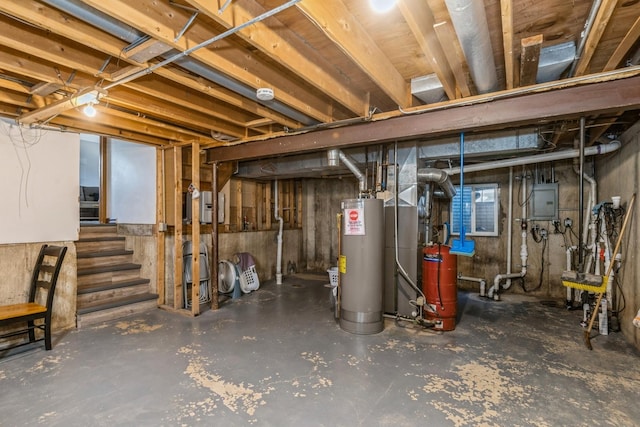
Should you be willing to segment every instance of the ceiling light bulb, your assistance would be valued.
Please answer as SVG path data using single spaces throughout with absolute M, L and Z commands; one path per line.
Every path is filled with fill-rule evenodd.
M 95 117 L 96 115 L 96 110 L 92 103 L 89 103 L 84 107 L 83 112 L 87 117 Z
M 370 5 L 373 10 L 378 13 L 384 13 L 388 12 L 392 9 L 393 9 L 396 3 L 396 0 L 369 0 Z

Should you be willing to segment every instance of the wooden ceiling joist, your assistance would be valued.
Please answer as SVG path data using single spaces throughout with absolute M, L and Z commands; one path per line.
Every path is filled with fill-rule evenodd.
M 354 16 L 348 10 L 342 1 L 336 0 L 326 0 L 313 2 L 303 1 L 295 5 L 320 29 L 356 64 L 378 85 L 385 94 L 401 107 L 407 107 L 411 105 L 410 85 L 400 74 L 393 64 L 387 58 Z
M 334 100 L 346 107 L 358 116 L 367 114 L 369 107 L 366 96 L 355 92 L 353 88 L 349 86 L 349 82 L 339 78 L 330 73 L 331 64 L 327 63 L 323 66 L 318 65 L 325 62 L 320 55 L 302 44 L 300 39 L 277 20 L 277 16 L 270 18 L 270 22 L 278 22 L 273 24 L 266 22 L 259 22 L 240 31 L 238 35 L 246 41 L 251 43 L 281 65 L 298 74 L 308 83 L 323 91 L 331 94 Z M 230 29 L 263 14 L 267 11 L 256 2 L 231 3 L 222 14 L 219 10 L 217 3 L 206 0 L 188 0 L 189 3 L 226 28 Z
M 506 88 L 511 89 L 515 87 L 514 76 L 514 66 L 515 62 L 513 44 L 513 0 L 500 0 L 501 12 L 502 34 L 505 69 Z
M 148 10 L 159 11 L 158 16 L 152 16 L 145 14 L 139 4 L 133 4 L 127 0 L 111 0 L 107 2 L 100 0 L 83 0 L 89 5 L 153 37 L 182 52 L 198 45 L 205 40 L 199 41 L 189 38 L 190 32 L 175 41 L 175 37 L 186 21 L 181 23 L 173 22 L 173 27 L 159 19 L 167 16 L 177 19 L 177 10 L 156 2 L 152 6 L 148 0 L 139 0 L 139 3 L 147 3 Z M 189 56 L 226 75 L 231 76 L 239 82 L 255 89 L 266 86 L 272 88 L 277 95 L 278 100 L 299 111 L 305 111 L 310 117 L 323 122 L 330 122 L 334 120 L 326 111 L 327 107 L 318 102 L 314 106 L 304 102 L 301 97 L 292 96 L 290 87 L 295 84 L 288 80 L 286 87 L 283 81 L 273 81 L 263 78 L 267 73 L 260 75 L 249 72 L 250 68 L 257 67 L 258 63 L 252 63 L 253 67 L 243 67 L 231 61 L 225 56 L 210 49 L 202 49 L 192 52 Z M 310 94 L 306 100 L 313 98 Z
M 450 49 L 444 49 L 444 53 L 455 77 L 456 82 L 462 97 L 467 97 L 477 95 L 477 91 L 471 77 L 469 69 L 463 50 L 455 33 L 455 31 L 451 23 L 446 21 L 434 25 L 433 28 L 437 36 L 441 46 L 448 46 Z
M 634 23 L 614 52 L 609 59 L 603 70 L 604 71 L 610 71 L 615 69 L 625 58 L 625 57 L 636 43 L 640 40 L 640 16 L 638 16 Z
M 608 24 L 618 2 L 618 0 L 603 0 L 597 13 L 590 31 L 585 42 L 583 51 L 578 61 L 574 75 L 576 76 L 580 76 L 585 74 L 589 68 L 591 60 L 597 48 L 601 38 Z

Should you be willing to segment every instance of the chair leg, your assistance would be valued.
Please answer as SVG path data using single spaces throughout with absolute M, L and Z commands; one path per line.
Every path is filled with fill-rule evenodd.
M 45 325 L 44 331 L 45 337 L 45 348 L 47 351 L 52 349 L 51 336 L 51 328 L 50 321 L 46 321 L 44 327 Z
M 32 343 L 35 341 L 35 330 L 34 321 L 32 320 L 27 322 L 28 324 L 28 328 L 29 342 Z

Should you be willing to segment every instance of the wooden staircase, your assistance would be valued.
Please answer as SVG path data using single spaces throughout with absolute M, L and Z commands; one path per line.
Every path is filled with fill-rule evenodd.
M 157 307 L 157 295 L 149 292 L 149 279 L 141 278 L 140 271 L 141 265 L 132 263 L 133 251 L 125 250 L 125 237 L 117 236 L 117 226 L 113 224 L 90 224 L 81 226 L 79 239 L 76 243 L 78 287 L 77 294 L 77 328 L 122 317 Z

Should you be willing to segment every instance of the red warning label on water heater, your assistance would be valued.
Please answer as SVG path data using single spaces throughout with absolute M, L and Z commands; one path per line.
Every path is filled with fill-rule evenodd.
M 364 216 L 364 209 L 360 208 L 350 208 L 345 210 L 345 235 L 365 235 Z

